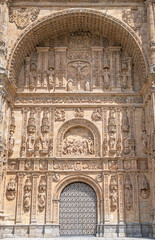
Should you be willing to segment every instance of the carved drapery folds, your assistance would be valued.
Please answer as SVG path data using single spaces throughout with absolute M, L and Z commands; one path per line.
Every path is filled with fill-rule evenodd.
M 131 181 L 130 175 L 127 174 L 125 178 L 124 187 L 125 202 L 125 206 L 126 210 L 130 211 L 132 209 L 133 199 L 132 195 L 133 193 L 132 194 L 133 189 Z
M 118 187 L 117 176 L 114 175 L 112 176 L 111 177 L 109 188 L 110 205 L 111 212 L 114 212 L 117 208 L 117 206 L 118 202 L 117 204 L 118 196 Z
M 9 200 L 14 200 L 16 196 L 16 179 L 12 177 L 11 177 L 8 183 L 6 193 L 6 198 Z

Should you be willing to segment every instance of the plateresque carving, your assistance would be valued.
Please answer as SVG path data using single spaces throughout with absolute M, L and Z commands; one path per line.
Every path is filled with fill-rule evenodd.
M 28 8 L 22 7 L 24 8 L 11 9 L 10 12 L 9 20 L 12 24 L 14 22 L 16 24 L 17 28 L 22 30 L 23 29 L 27 26 L 32 22 L 36 20 L 40 11 L 38 8 Z
M 6 197 L 8 200 L 14 200 L 16 195 L 16 179 L 12 177 L 11 177 L 9 181 L 7 186 Z

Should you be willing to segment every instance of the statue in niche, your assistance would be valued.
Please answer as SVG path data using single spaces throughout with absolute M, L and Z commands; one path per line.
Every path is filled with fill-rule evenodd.
M 122 147 L 121 138 L 118 138 L 116 145 L 117 155 L 118 156 L 120 156 L 122 151 Z
M 6 197 L 8 200 L 14 200 L 15 199 L 16 191 L 16 180 L 12 177 L 11 177 L 7 186 Z
M 40 212 L 42 212 L 44 209 L 46 205 L 46 187 L 47 189 L 46 185 L 46 181 L 45 178 L 42 177 L 39 184 L 38 191 L 38 207 Z
M 136 154 L 136 143 L 134 138 L 132 137 L 130 140 L 130 152 L 131 156 L 135 156 Z
M 115 112 L 116 111 L 113 110 L 109 111 L 108 125 L 108 129 L 109 133 L 115 133 L 116 131 L 115 115 Z
M 13 152 L 14 145 L 15 141 L 13 137 L 13 133 L 11 130 L 9 138 L 9 154 L 12 154 Z
M 32 110 L 31 109 L 30 114 L 28 121 L 27 131 L 30 133 L 35 133 L 36 129 L 35 123 L 34 110 Z
M 49 89 L 54 89 L 54 81 L 55 71 L 53 66 L 52 65 L 48 68 L 50 69 L 47 71 L 48 81 Z
M 116 139 L 113 133 L 112 132 L 109 136 L 109 142 L 108 140 L 109 144 L 109 151 L 112 152 L 116 150 L 115 145 Z
M 127 155 L 130 153 L 130 137 L 127 135 L 129 134 L 125 134 L 123 138 L 123 152 L 126 156 Z
M 45 154 L 49 153 L 48 152 L 48 139 L 46 135 L 47 134 L 42 134 L 42 136 L 40 138 L 42 149 L 40 152 L 40 153 Z
M 123 111 L 122 120 L 122 131 L 125 132 L 129 132 L 130 125 L 129 124 L 129 119 L 127 114 L 127 110 L 126 109 Z
M 35 157 L 38 157 L 39 156 L 40 142 L 40 138 L 39 137 L 35 140 L 34 149 Z
M 23 204 L 24 212 L 28 212 L 30 210 L 31 198 L 32 184 L 30 178 L 27 178 L 25 182 L 24 191 Z
M 75 117 L 78 118 L 83 118 L 84 114 L 84 113 L 83 109 L 77 108 L 75 111 Z
M 132 186 L 131 182 L 130 177 L 128 174 L 125 179 L 124 187 L 125 197 L 125 206 L 128 211 L 131 210 L 132 206 Z
M 114 212 L 117 208 L 117 180 L 116 176 L 112 176 L 111 179 L 109 188 L 110 192 L 109 190 L 110 203 L 110 207 L 112 212 Z
M 33 164 L 32 160 L 26 160 L 25 165 L 25 169 L 28 170 L 32 170 L 33 168 Z
M 31 63 L 30 68 L 30 76 L 29 87 L 30 89 L 34 89 L 36 86 L 37 72 L 37 67 L 35 63 Z
M 48 72 L 44 71 L 43 78 L 42 87 L 47 87 L 47 73 Z
M 140 182 L 139 180 L 140 184 L 140 195 L 143 199 L 147 199 L 150 195 L 150 187 L 146 177 L 144 174 L 141 174 L 140 177 Z
M 108 142 L 106 138 L 105 138 L 103 142 L 103 155 L 106 156 L 107 155 L 108 147 Z
M 148 151 L 149 140 L 149 137 L 147 133 L 146 132 L 142 132 L 142 137 L 143 151 L 146 155 Z
M 95 112 L 93 112 L 91 117 L 93 121 L 98 121 L 102 120 L 102 109 L 100 108 L 97 109 L 93 111 Z
M 10 124 L 10 131 L 14 132 L 15 130 L 15 122 L 14 111 L 11 111 L 11 115 Z
M 67 87 L 67 91 L 68 91 L 72 92 L 73 90 L 73 80 L 71 78 L 68 80 Z
M 122 84 L 121 82 L 122 89 L 127 89 L 128 87 L 128 69 L 126 61 L 123 61 L 122 64 L 121 74 Z
M 103 86 L 105 89 L 109 89 L 110 85 L 110 68 L 108 64 L 104 64 L 103 71 Z
M 48 114 L 47 110 L 44 110 L 43 115 L 42 122 L 41 131 L 44 132 L 49 132 L 49 123 Z
M 36 87 L 41 87 L 41 71 L 39 69 L 37 72 L 37 80 Z
M 56 109 L 55 114 L 55 121 L 65 121 L 65 113 L 64 109 Z
M 27 153 L 30 154 L 34 153 L 34 136 L 30 133 L 27 138 Z
M 26 136 L 24 135 L 23 137 L 22 135 L 21 148 L 20 156 L 23 157 L 25 156 L 26 144 Z
M 87 91 L 91 91 L 90 81 L 88 79 L 85 83 L 85 89 L 86 93 Z

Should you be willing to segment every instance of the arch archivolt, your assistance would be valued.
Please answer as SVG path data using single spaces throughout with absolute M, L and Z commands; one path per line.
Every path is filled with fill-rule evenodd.
M 82 182 L 87 184 L 95 191 L 97 199 L 97 220 L 99 225 L 102 218 L 101 207 L 101 205 L 103 201 L 103 195 L 101 187 L 93 178 L 87 175 L 79 174 L 77 175 L 71 175 L 64 178 L 57 184 L 54 190 L 53 203 L 53 215 L 54 219 L 53 220 L 54 222 L 59 224 L 59 205 L 60 197 L 61 193 L 66 186 L 72 183 L 78 182 Z
M 119 20 L 114 17 L 101 12 L 97 10 L 83 9 L 69 9 L 67 10 L 62 10 L 40 19 L 26 28 L 26 30 L 20 36 L 15 43 L 9 58 L 8 71 L 10 80 L 17 81 L 18 76 L 25 57 L 29 55 L 35 48 L 39 44 L 46 38 L 57 37 L 62 34 L 80 30 L 89 31 L 93 33 L 97 33 L 101 35 L 114 40 L 120 44 L 125 49 L 126 49 L 130 56 L 132 56 L 135 64 L 138 71 L 141 75 L 144 81 L 146 77 L 148 62 L 143 49 L 140 41 L 135 32 L 123 22 Z
M 100 134 L 98 129 L 94 124 L 89 121 L 85 119 L 73 119 L 65 122 L 60 128 L 57 135 L 56 152 L 58 157 L 62 157 L 63 153 L 63 143 L 65 135 L 65 134 L 69 129 L 78 128 L 80 132 L 80 128 L 85 128 L 89 130 L 92 134 L 93 136 L 94 154 L 91 156 L 99 157 L 100 155 L 101 149 L 101 139 Z

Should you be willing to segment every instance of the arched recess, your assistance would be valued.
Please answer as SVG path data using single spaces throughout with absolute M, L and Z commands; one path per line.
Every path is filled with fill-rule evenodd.
M 26 28 L 16 41 L 9 57 L 8 69 L 8 73 L 10 81 L 16 83 L 17 79 L 25 57 L 29 55 L 33 51 L 37 45 L 42 43 L 44 39 L 47 39 L 51 37 L 57 37 L 62 34 L 71 32 L 76 31 L 90 31 L 91 33 L 98 34 L 102 35 L 112 40 L 123 47 L 133 59 L 134 63 L 139 74 L 141 79 L 142 83 L 146 80 L 148 64 L 148 61 L 141 43 L 138 37 L 134 31 L 123 22 L 114 17 L 101 12 L 102 11 L 87 9 L 79 9 L 70 9 L 59 11 L 50 15 L 44 17 L 35 22 Z
M 66 186 L 72 183 L 77 182 L 82 182 L 87 184 L 92 187 L 96 194 L 97 200 L 97 224 L 99 224 L 103 223 L 103 205 L 102 207 L 103 201 L 103 195 L 102 190 L 99 184 L 92 178 L 88 176 L 80 174 L 76 175 L 71 175 L 64 178 L 58 183 L 54 190 L 54 194 L 53 198 L 55 206 L 54 205 L 53 212 L 53 221 L 58 224 L 59 224 L 59 202 L 61 193 Z
M 89 121 L 85 119 L 71 119 L 73 120 L 66 121 L 60 128 L 57 135 L 56 152 L 57 157 L 62 157 L 63 146 L 62 146 L 64 138 L 65 133 L 70 129 L 76 127 L 84 127 L 88 129 L 93 135 L 94 141 L 94 153 L 95 157 L 100 157 L 101 149 L 101 142 L 100 135 L 99 131 L 95 125 Z

